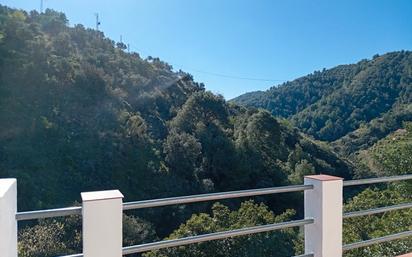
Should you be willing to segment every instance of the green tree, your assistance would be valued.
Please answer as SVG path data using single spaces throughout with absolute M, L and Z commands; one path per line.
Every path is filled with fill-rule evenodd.
M 303 160 L 295 165 L 294 171 L 288 177 L 289 181 L 293 184 L 303 184 L 303 182 L 304 176 L 308 175 L 312 175 L 315 174 L 315 169 L 312 164 L 307 161 L 308 160 L 303 159 Z
M 343 227 L 343 238 L 345 244 L 361 241 L 392 234 L 412 230 L 412 209 L 404 209 L 406 210 L 393 211 L 375 215 L 345 219 Z M 410 189 L 403 184 L 391 185 L 388 189 L 381 190 L 375 189 L 367 189 L 356 196 L 347 203 L 344 208 L 346 212 L 370 209 L 398 204 L 411 202 L 412 198 L 410 193 Z M 345 256 L 350 257 L 391 257 L 400 255 L 412 251 L 412 239 L 406 238 L 407 239 L 398 240 L 349 251 Z
M 202 147 L 199 141 L 193 136 L 184 132 L 179 133 L 173 130 L 168 136 L 163 146 L 163 150 L 165 154 L 165 160 L 170 172 L 179 176 L 183 177 L 184 179 L 191 180 L 197 179 L 197 175 L 196 172 L 199 168 L 201 160 Z
M 82 231 L 81 218 L 77 216 L 71 217 L 61 218 L 49 220 L 42 220 L 36 225 L 23 228 L 19 233 L 19 239 L 18 250 L 19 256 L 28 257 L 48 257 L 82 253 Z M 151 224 L 138 217 L 123 215 L 123 245 L 134 245 L 156 241 L 157 237 L 154 228 Z
M 294 254 L 292 241 L 296 238 L 298 232 L 294 229 L 287 229 L 279 231 L 264 233 L 220 240 L 155 251 L 145 254 L 146 257 L 196 257 L 208 257 L 212 256 L 219 257 L 244 257 L 248 256 L 252 257 L 277 256 L 290 256 Z M 274 215 L 264 204 L 256 204 L 252 201 L 247 201 L 242 203 L 239 209 L 231 212 L 228 207 L 218 203 L 214 204 L 211 215 L 204 213 L 193 215 L 187 222 L 183 224 L 166 239 L 171 239 L 197 235 L 241 228 L 282 222 L 288 220 L 295 214 L 293 210 L 288 210 L 279 215 Z

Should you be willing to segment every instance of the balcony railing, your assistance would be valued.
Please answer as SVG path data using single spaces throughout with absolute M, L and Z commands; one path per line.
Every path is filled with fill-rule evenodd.
M 340 178 L 326 175 L 306 176 L 304 185 L 278 187 L 236 191 L 157 199 L 122 203 L 123 195 L 117 190 L 81 193 L 83 202 L 81 207 L 73 207 L 23 212 L 17 212 L 17 188 L 15 179 L 0 179 L 0 252 L 2 257 L 17 257 L 17 222 L 19 221 L 76 215 L 81 215 L 83 224 L 83 253 L 64 256 L 68 257 L 117 257 L 130 254 L 228 238 L 278 230 L 295 227 L 305 227 L 305 254 L 296 257 L 339 257 L 345 251 L 412 236 L 412 231 L 409 231 L 349 244 L 342 246 L 342 219 L 375 214 L 412 207 L 412 203 L 408 203 L 353 212 L 343 213 L 343 187 L 407 180 L 412 179 L 412 174 L 407 175 L 345 181 Z M 305 219 L 244 228 L 170 240 L 166 240 L 138 245 L 122 247 L 122 211 L 131 210 L 226 199 L 294 192 L 304 191 Z

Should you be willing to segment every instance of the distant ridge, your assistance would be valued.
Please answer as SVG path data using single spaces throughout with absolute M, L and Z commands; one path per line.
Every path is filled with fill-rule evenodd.
M 385 54 L 381 56 L 376 55 L 370 60 L 363 60 L 355 64 L 342 65 L 329 69 L 325 69 L 269 89 L 270 90 L 245 93 L 231 101 L 245 106 L 268 109 L 273 115 L 286 118 L 306 133 L 317 139 L 331 142 L 339 140 L 335 145 L 346 153 L 368 146 L 400 127 L 403 121 L 412 119 L 411 105 L 412 101 L 412 53 L 408 51 L 399 51 Z M 348 144 L 355 144 L 355 147 L 348 147 Z

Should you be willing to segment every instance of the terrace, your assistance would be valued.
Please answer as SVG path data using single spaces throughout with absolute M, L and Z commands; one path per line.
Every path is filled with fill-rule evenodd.
M 299 185 L 226 192 L 149 200 L 123 203 L 123 195 L 117 190 L 90 192 L 81 193 L 82 207 L 74 207 L 24 212 L 17 212 L 17 179 L 0 179 L 0 252 L 2 257 L 17 257 L 17 225 L 19 221 L 76 215 L 82 215 L 83 253 L 67 255 L 63 257 L 118 257 L 135 253 L 142 253 L 148 251 L 240 236 L 284 229 L 294 227 L 304 227 L 305 243 L 305 254 L 296 257 L 341 257 L 345 251 L 412 236 L 412 230 L 345 245 L 342 245 L 342 220 L 348 218 L 382 213 L 412 207 L 412 203 L 402 204 L 347 213 L 343 213 L 343 188 L 353 186 L 408 180 L 412 179 L 412 174 L 408 175 L 345 181 L 341 178 L 325 175 L 306 176 L 303 185 Z M 122 246 L 122 211 L 191 203 L 255 196 L 304 191 L 304 219 L 280 223 L 257 226 L 227 231 L 130 246 Z M 412 256 L 407 254 L 401 257 Z

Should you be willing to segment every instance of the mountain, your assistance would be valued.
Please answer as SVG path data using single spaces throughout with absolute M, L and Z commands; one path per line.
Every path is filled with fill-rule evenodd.
M 310 81 L 302 78 L 296 81 L 306 81 L 307 95 L 301 92 L 301 83 L 291 82 L 297 97 L 289 96 L 290 103 L 284 99 L 275 118 L 269 111 L 237 105 L 209 92 L 188 73 L 173 70 L 171 66 L 158 58 L 142 58 L 136 53 L 127 53 L 125 44 L 113 42 L 101 32 L 78 25 L 68 26 L 68 20 L 63 13 L 47 10 L 43 13 L 22 11 L 0 5 L 0 178 L 16 177 L 18 181 L 18 210 L 60 207 L 78 204 L 80 192 L 118 188 L 125 196 L 126 201 L 202 193 L 267 187 L 301 183 L 305 174 L 325 173 L 350 178 L 359 174 L 359 168 L 334 153 L 338 146 L 326 144 L 306 135 L 292 124 L 298 124 L 297 116 L 322 99 L 324 94 L 332 95 L 351 83 L 346 76 L 361 77 L 355 67 L 361 64 L 345 66 L 311 75 Z M 221 203 L 205 203 L 128 212 L 124 216 L 123 244 L 130 245 L 151 242 L 164 238 L 171 238 L 279 222 L 303 217 L 301 193 L 290 193 L 279 195 L 256 197 L 251 201 L 234 200 Z M 58 256 L 81 252 L 81 219 L 77 216 L 19 223 L 19 256 L 34 257 Z M 299 229 L 288 230 L 194 245 L 187 248 L 172 249 L 166 256 L 240 256 L 295 255 L 302 246 Z M 387 110 L 351 132 L 359 139 L 358 145 L 369 144 L 362 141 L 365 135 L 375 136 L 377 128 L 384 134 L 398 126 L 409 114 L 406 84 L 410 81 L 404 75 L 393 83 L 395 89 L 383 99 L 391 99 L 397 91 L 400 95 Z M 379 194 L 367 192 L 349 202 L 349 210 L 355 210 L 376 198 L 375 206 L 381 204 Z M 410 67 L 406 65 L 410 52 L 400 52 L 393 55 L 393 65 L 406 74 L 410 74 Z M 397 189 L 384 195 L 386 204 L 410 200 L 410 191 L 399 197 Z M 377 222 L 352 223 L 351 233 L 368 224 L 368 234 L 373 234 Z M 388 165 L 399 163 L 398 157 L 407 158 L 388 148 L 393 153 L 384 163 Z M 372 97 L 380 99 L 380 88 L 371 87 Z M 360 162 L 355 162 L 368 177 L 370 169 Z M 163 251 L 149 253 L 145 256 L 165 256 Z M 395 230 L 385 223 L 377 223 L 389 231 Z M 411 216 L 406 213 L 404 220 L 408 225 Z M 383 256 L 382 252 L 371 252 L 376 256 Z M 290 91 L 285 85 L 278 90 Z M 393 70 L 390 61 L 386 70 Z M 351 234 L 347 239 L 359 239 Z M 374 58 L 385 60 L 388 56 Z M 362 92 L 360 84 L 356 92 Z M 396 252 L 385 247 L 385 251 Z
M 370 146 L 379 139 L 401 127 L 402 121 L 412 120 L 411 104 L 412 100 L 412 51 L 400 51 L 385 54 L 381 56 L 376 55 L 370 60 L 363 60 L 355 64 L 337 66 L 331 69 L 319 71 L 272 88 L 264 92 L 253 92 L 242 95 L 231 101 L 246 106 L 267 109 L 274 115 L 289 119 L 292 123 L 306 133 L 319 140 L 333 142 L 335 149 L 348 155 L 358 150 Z
M 412 163 L 411 153 L 412 155 L 412 123 L 406 121 L 401 128 L 391 133 L 368 148 L 364 150 L 358 151 L 354 159 L 357 165 L 362 172 L 362 176 L 386 176 L 404 174 L 409 174 Z
M 206 91 L 203 84 L 195 82 L 190 74 L 173 70 L 171 66 L 157 58 L 142 59 L 137 53 L 128 53 L 124 44 L 112 41 L 101 32 L 78 25 L 70 27 L 64 14 L 50 10 L 40 14 L 35 11 L 29 13 L 1 6 L 0 15 L 0 177 L 17 177 L 19 185 L 19 210 L 56 207 L 70 205 L 79 200 L 80 192 L 116 188 L 124 193 L 126 201 L 170 196 L 275 186 L 300 183 L 305 174 L 322 172 L 351 178 L 354 166 L 340 158 L 326 146 L 309 138 L 285 121 L 277 119 L 266 111 L 244 108 L 227 102 L 221 97 Z M 204 206 L 189 206 L 184 208 L 172 207 L 149 213 L 144 217 L 154 222 L 159 235 L 169 233 L 196 210 L 207 208 Z M 277 214 L 291 207 L 302 208 L 292 197 L 274 197 L 262 198 Z

